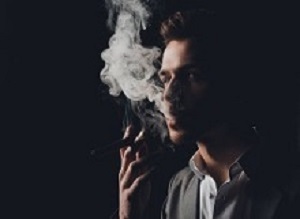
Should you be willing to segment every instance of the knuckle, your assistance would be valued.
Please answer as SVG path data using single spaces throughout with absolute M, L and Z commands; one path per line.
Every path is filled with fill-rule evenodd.
M 121 190 L 124 190 L 125 188 L 125 182 L 124 181 L 120 181 L 119 186 Z
M 143 181 L 143 179 L 142 178 L 138 178 L 136 181 L 136 185 L 137 187 L 141 186 L 141 185 Z
M 124 161 L 127 157 L 128 159 L 128 157 L 132 150 L 130 146 L 128 146 L 125 151 L 124 153 L 124 157 L 123 159 Z
M 136 162 L 132 162 L 129 166 L 129 171 L 131 172 L 136 171 L 137 167 L 138 169 L 138 164 Z
M 124 193 L 125 200 L 126 199 L 129 201 L 131 201 L 133 197 L 133 192 L 129 190 L 125 190 Z

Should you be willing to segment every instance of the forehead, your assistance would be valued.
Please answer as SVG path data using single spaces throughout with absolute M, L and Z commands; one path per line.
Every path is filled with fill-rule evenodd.
M 162 70 L 174 70 L 181 67 L 182 66 L 190 64 L 196 64 L 196 53 L 195 44 L 192 40 L 188 39 L 183 39 L 185 40 L 174 40 L 169 42 L 164 52 L 162 60 Z

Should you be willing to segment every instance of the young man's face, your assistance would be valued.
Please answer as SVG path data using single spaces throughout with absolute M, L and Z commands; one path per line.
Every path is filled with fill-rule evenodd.
M 213 109 L 212 102 L 209 97 L 209 82 L 200 64 L 201 62 L 195 48 L 195 42 L 190 39 L 185 39 L 183 40 L 174 40 L 169 42 L 164 52 L 162 62 L 162 67 L 159 76 L 164 85 L 163 103 L 164 107 L 164 113 L 171 140 L 177 144 L 185 142 L 187 140 L 195 141 L 204 132 L 208 125 Z

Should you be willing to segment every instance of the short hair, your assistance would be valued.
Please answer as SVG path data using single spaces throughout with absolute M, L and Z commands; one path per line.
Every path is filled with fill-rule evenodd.
M 203 9 L 194 9 L 196 10 L 180 11 L 176 12 L 169 17 L 169 18 L 162 22 L 161 26 L 160 33 L 163 38 L 166 45 L 173 40 L 180 40 L 188 38 L 195 38 L 205 40 L 211 39 L 215 39 L 216 35 L 217 22 L 216 18 L 216 14 L 215 12 Z
M 200 51 L 196 54 L 201 64 L 203 72 L 208 73 L 207 75 L 210 79 L 215 80 L 216 78 L 220 79 L 220 75 L 217 75 L 219 71 L 217 68 L 220 66 L 219 62 L 220 50 L 218 41 L 219 27 L 217 16 L 217 14 L 213 11 L 205 9 L 192 9 L 194 10 L 180 11 L 176 12 L 170 16 L 166 20 L 162 22 L 160 32 L 166 47 L 169 42 L 175 40 L 179 40 L 192 39 L 196 46 L 197 47 L 195 51 Z
M 219 66 L 218 63 L 217 56 L 219 52 L 217 50 L 217 21 L 215 12 L 204 9 L 191 9 L 193 10 L 178 11 L 169 16 L 166 20 L 162 22 L 160 32 L 166 47 L 172 40 L 182 40 L 189 39 L 193 40 L 194 45 L 196 48 L 193 47 L 197 53 L 197 58 L 201 67 L 202 72 L 206 75 L 206 78 L 210 80 L 215 81 L 220 79 L 218 72 L 220 72 L 215 68 Z
M 198 56 L 204 73 L 206 72 L 209 79 L 212 82 L 213 88 L 217 95 L 220 95 L 220 101 L 229 101 L 232 106 L 230 109 L 236 118 L 237 111 L 241 114 L 242 111 L 246 111 L 246 105 L 240 101 L 244 101 L 247 97 L 245 92 L 248 92 L 245 79 L 247 76 L 246 72 L 241 73 L 237 67 L 239 63 L 235 61 L 239 54 L 229 53 L 238 45 L 235 41 L 235 37 L 236 30 L 233 25 L 230 29 L 230 22 L 222 15 L 222 16 L 213 11 L 205 9 L 194 9 L 192 10 L 176 12 L 164 21 L 162 22 L 160 32 L 166 47 L 172 40 L 177 40 L 192 39 L 199 50 Z

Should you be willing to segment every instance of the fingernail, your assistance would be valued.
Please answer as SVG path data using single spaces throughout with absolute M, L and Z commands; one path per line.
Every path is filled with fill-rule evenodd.
M 132 151 L 132 150 L 131 146 L 128 146 L 126 150 L 127 153 Z

